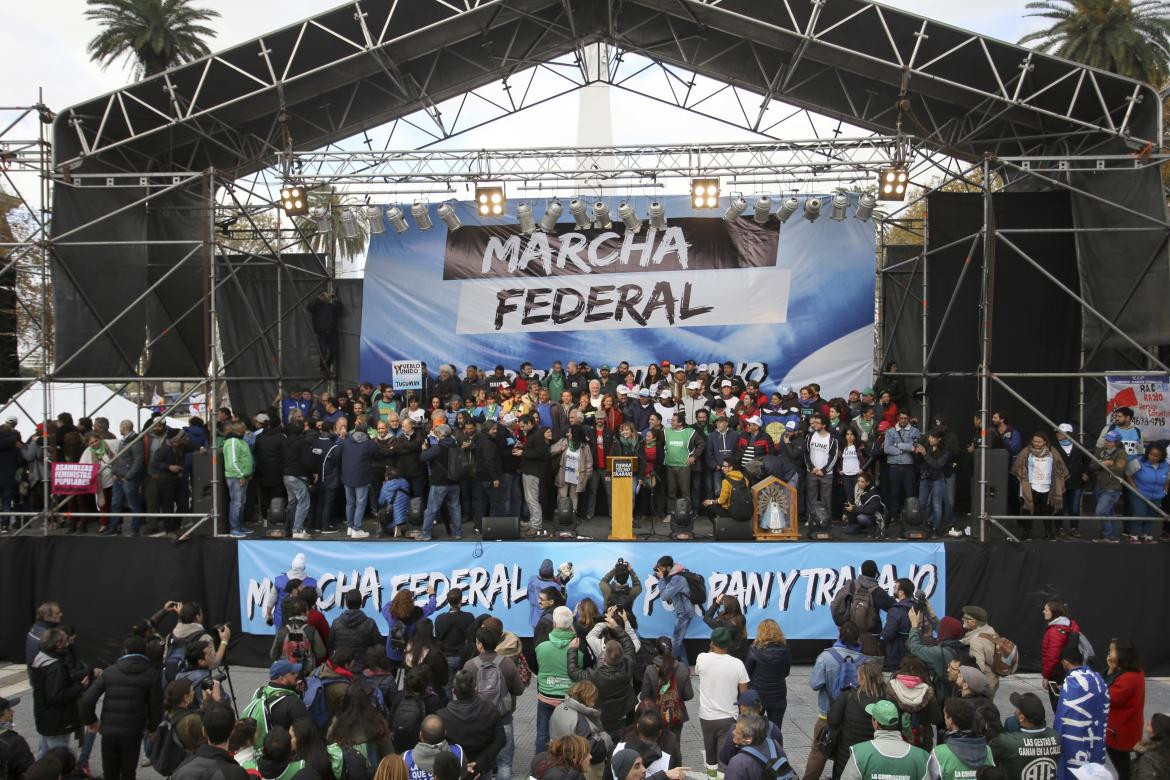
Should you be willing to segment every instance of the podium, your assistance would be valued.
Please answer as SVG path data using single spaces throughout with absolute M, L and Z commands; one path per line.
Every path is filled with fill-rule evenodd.
M 637 465 L 637 457 L 611 457 L 607 458 L 610 475 L 610 504 L 611 532 L 608 538 L 615 541 L 633 541 L 634 476 Z

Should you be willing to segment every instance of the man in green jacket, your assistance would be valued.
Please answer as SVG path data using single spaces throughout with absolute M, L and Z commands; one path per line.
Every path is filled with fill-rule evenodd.
M 925 645 L 921 636 L 924 620 L 919 610 L 911 608 L 908 615 L 911 626 L 907 642 L 909 652 L 923 661 L 929 666 L 933 674 L 935 695 L 940 703 L 950 696 L 956 695 L 948 678 L 948 667 L 951 661 L 959 656 L 958 649 L 962 647 L 960 641 L 963 634 L 962 626 L 957 619 L 948 616 L 939 621 L 938 633 L 939 641 L 937 645 Z
M 685 427 L 682 415 L 675 413 L 669 421 L 670 427 L 665 432 L 665 458 L 667 493 L 667 517 L 671 519 L 678 498 L 691 498 L 691 468 L 695 461 L 695 456 L 699 448 L 700 437 L 693 428 Z
M 573 612 L 566 607 L 558 606 L 552 612 L 553 628 L 547 640 L 535 647 L 538 667 L 537 681 L 538 703 L 535 754 L 539 755 L 546 751 L 549 740 L 549 724 L 553 712 L 559 704 L 563 702 L 573 682 L 568 673 L 567 664 L 567 649 L 571 641 L 577 637 L 573 627 Z M 583 663 L 583 654 L 578 651 L 578 664 Z
M 565 389 L 566 377 L 562 367 L 561 361 L 554 361 L 550 370 L 544 378 L 542 385 L 549 390 L 550 397 L 554 399 L 559 399 L 561 392 Z
M 1029 692 L 1016 692 L 1011 694 L 1010 700 L 1015 709 L 1016 725 L 1009 719 L 1005 724 L 1006 731 L 993 739 L 990 745 L 996 765 L 1004 768 L 1011 780 L 1056 777 L 1061 750 L 1060 738 L 1053 729 L 1045 725 L 1046 718 L 1044 706 L 1039 697 Z
M 245 538 L 251 533 L 243 528 L 242 519 L 248 481 L 253 473 L 253 458 L 250 448 L 244 440 L 245 426 L 243 422 L 237 421 L 227 431 L 227 436 L 222 446 L 226 481 L 230 497 L 229 516 L 230 535 L 234 538 Z

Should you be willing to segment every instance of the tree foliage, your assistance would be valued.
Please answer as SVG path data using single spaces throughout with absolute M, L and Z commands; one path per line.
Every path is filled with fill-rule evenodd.
M 155 75 L 175 66 L 193 61 L 209 54 L 210 50 L 205 40 L 214 37 L 214 30 L 204 24 L 220 16 L 216 10 L 192 7 L 192 0 L 87 0 L 86 18 L 100 25 L 102 29 L 88 44 L 87 49 L 91 59 L 105 68 L 122 59 L 129 59 L 135 79 Z

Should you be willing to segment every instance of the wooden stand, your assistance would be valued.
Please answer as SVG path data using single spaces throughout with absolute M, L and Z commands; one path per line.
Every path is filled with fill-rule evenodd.
M 634 457 L 608 457 L 608 463 L 611 480 L 610 502 L 611 532 L 608 538 L 614 541 L 630 541 L 634 540 L 633 529 L 633 512 L 634 500 L 633 479 L 638 459 Z
M 752 526 L 754 539 L 764 541 L 794 541 L 799 538 L 798 499 L 796 488 L 789 484 L 773 476 L 769 476 L 752 486 L 753 500 L 753 511 Z

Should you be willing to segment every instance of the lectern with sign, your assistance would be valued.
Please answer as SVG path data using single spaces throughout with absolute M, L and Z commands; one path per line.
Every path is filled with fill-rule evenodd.
M 611 527 L 610 540 L 630 541 L 634 539 L 632 527 L 634 498 L 634 477 L 637 461 L 637 457 L 608 457 L 611 481 L 610 503 Z

